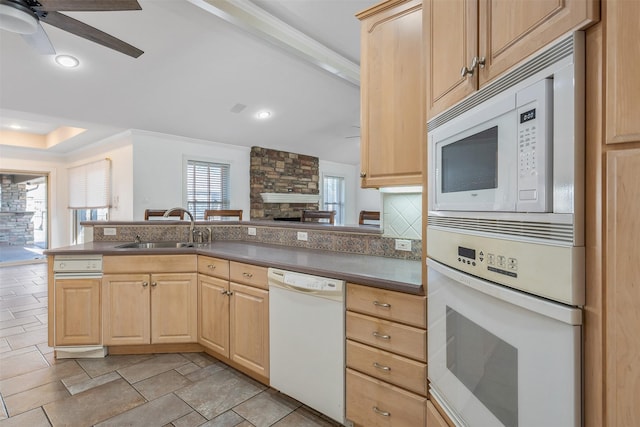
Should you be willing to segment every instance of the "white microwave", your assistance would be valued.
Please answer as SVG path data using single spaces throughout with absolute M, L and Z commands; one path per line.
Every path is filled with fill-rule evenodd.
M 433 199 L 433 210 L 460 211 L 545 212 L 552 212 L 553 193 L 552 164 L 553 124 L 553 78 L 545 78 L 521 90 L 503 93 L 467 114 L 432 132 L 431 137 L 434 178 Z

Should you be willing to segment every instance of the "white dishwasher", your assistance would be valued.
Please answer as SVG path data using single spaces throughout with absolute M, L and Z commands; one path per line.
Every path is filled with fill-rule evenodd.
M 268 268 L 269 289 L 270 353 L 270 386 L 341 423 L 345 421 L 345 388 L 344 384 L 345 358 L 345 332 L 344 281 L 277 269 Z

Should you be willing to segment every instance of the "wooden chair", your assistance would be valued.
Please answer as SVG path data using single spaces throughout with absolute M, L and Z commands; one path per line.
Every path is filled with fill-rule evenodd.
M 242 217 L 243 211 L 241 210 L 221 210 L 213 209 L 211 210 L 205 210 L 204 217 L 205 220 L 225 220 L 229 218 L 237 217 L 237 221 L 242 221 Z
M 163 217 L 167 209 L 146 209 L 144 215 L 144 220 L 149 220 L 155 217 Z M 184 219 L 184 211 L 177 211 L 171 213 L 167 219 L 176 219 L 179 217 L 180 221 Z
M 324 219 L 327 219 L 329 224 L 335 224 L 335 218 L 336 212 L 335 210 L 331 211 L 323 211 L 303 210 L 301 216 L 301 222 L 313 221 L 320 222 Z
M 362 225 L 379 225 L 380 217 L 380 212 L 378 211 L 369 211 L 361 210 L 359 216 L 359 224 Z M 364 221 L 378 221 L 375 223 L 367 223 Z

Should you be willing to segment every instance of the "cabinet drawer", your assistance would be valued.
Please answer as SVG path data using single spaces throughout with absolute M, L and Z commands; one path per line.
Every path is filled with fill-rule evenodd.
M 412 393 L 354 371 L 347 368 L 346 373 L 346 419 L 353 421 L 357 427 L 363 426 L 408 427 L 425 426 L 426 416 L 426 398 Z
M 165 273 L 180 272 L 193 273 L 196 268 L 196 254 L 186 254 L 184 255 L 141 255 L 107 256 L 103 257 L 103 273 Z
M 224 279 L 229 279 L 229 261 L 227 260 L 212 257 L 202 256 L 200 255 L 197 262 L 198 272 L 207 275 Z
M 346 346 L 346 363 L 348 367 L 371 376 L 414 392 L 424 396 L 427 396 L 427 377 L 426 364 L 409 359 L 389 352 L 348 340 Z
M 347 338 L 424 362 L 426 362 L 426 331 L 424 330 L 405 325 L 355 313 L 347 312 L 346 319 L 346 334 Z
M 265 289 L 268 289 L 267 274 L 267 268 L 232 261 L 230 264 L 230 280 L 234 282 L 248 285 Z
M 348 283 L 347 285 L 346 304 L 347 309 L 358 312 L 426 329 L 426 297 L 407 294 L 399 292 L 381 289 Z

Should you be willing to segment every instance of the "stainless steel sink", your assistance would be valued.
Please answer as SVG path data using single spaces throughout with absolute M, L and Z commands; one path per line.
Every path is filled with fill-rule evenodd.
M 162 241 L 158 242 L 136 242 L 128 243 L 116 246 L 116 248 L 144 249 L 161 248 L 192 248 L 197 246 L 197 244 L 185 242 L 167 241 Z

